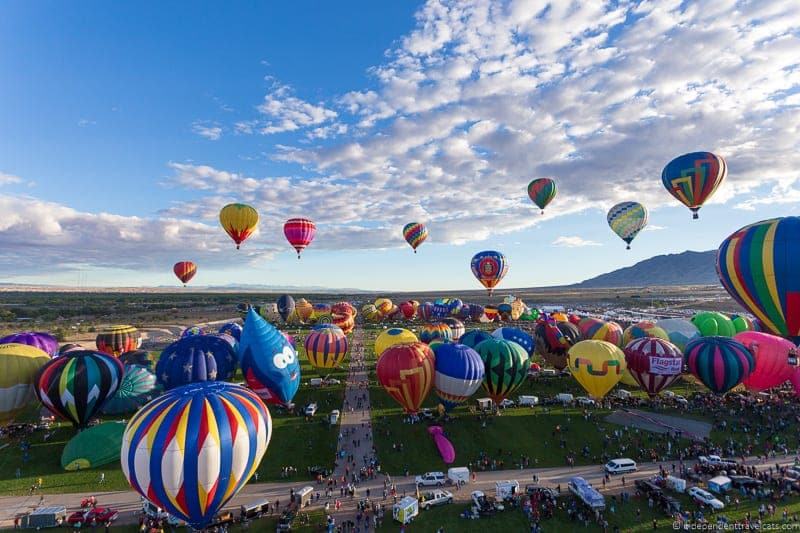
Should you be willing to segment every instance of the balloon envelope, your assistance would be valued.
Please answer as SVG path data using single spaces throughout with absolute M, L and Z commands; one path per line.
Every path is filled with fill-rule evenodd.
M 633 340 L 643 338 L 660 338 L 664 340 L 669 340 L 668 334 L 664 330 L 660 328 L 652 321 L 641 321 L 626 328 L 623 333 L 623 341 L 622 346 L 626 346 Z
M 607 321 L 591 317 L 587 317 L 580 320 L 577 325 L 583 339 L 588 340 L 603 340 L 609 342 L 618 346 L 622 346 L 623 336 L 623 330 L 618 323 L 611 321 Z
M 239 356 L 243 374 L 248 385 L 265 403 L 288 404 L 293 399 L 300 385 L 301 375 L 300 363 L 295 350 L 280 331 L 251 310 L 247 316 L 239 348 Z
M 255 230 L 258 224 L 259 216 L 256 210 L 252 207 L 248 205 L 239 203 L 225 205 L 221 210 L 219 216 L 220 223 L 223 228 L 235 243 L 238 250 L 241 243 L 245 241 Z
M 125 352 L 135 350 L 139 348 L 141 344 L 141 336 L 137 328 L 129 325 L 116 325 L 100 333 L 96 337 L 96 345 L 98 350 L 102 352 L 117 356 Z
M 673 344 L 682 352 L 687 344 L 693 340 L 701 336 L 700 332 L 696 326 L 689 320 L 678 318 L 658 320 L 655 325 L 666 332 L 670 342 Z
M 218 331 L 219 334 L 225 334 L 229 335 L 234 338 L 237 342 L 240 340 L 243 329 L 241 325 L 235 322 L 229 322 L 220 327 Z
M 299 259 L 301 253 L 314 239 L 316 231 L 316 226 L 314 222 L 307 218 L 293 218 L 286 221 L 284 225 L 284 234 L 287 240 L 296 251 Z
M 339 327 L 332 325 L 325 326 L 317 326 L 306 337 L 304 345 L 307 357 L 312 367 L 316 368 L 329 369 L 338 367 L 344 359 L 348 350 L 348 341 L 346 335 Z
M 421 330 L 419 336 L 420 341 L 427 344 L 434 340 L 444 340 L 448 341 L 453 340 L 453 333 L 450 327 L 446 324 L 442 322 L 435 322 L 424 325 Z
M 376 357 L 378 357 L 389 347 L 399 344 L 406 344 L 420 341 L 415 334 L 407 329 L 399 328 L 389 328 L 379 334 L 374 343 L 374 349 Z
M 52 356 L 59 354 L 59 345 L 57 339 L 48 333 L 40 332 L 21 332 L 6 336 L 0 339 L 0 344 L 20 344 L 32 346 L 39 349 Z
M 177 278 L 185 285 L 196 275 L 197 268 L 196 264 L 190 261 L 182 261 L 174 264 L 173 271 Z
M 788 340 L 767 333 L 748 331 L 736 334 L 733 338 L 744 345 L 753 355 L 755 362 L 755 367 L 752 373 L 742 381 L 746 389 L 758 392 L 780 385 L 791 378 L 792 373 L 796 370 L 795 366 L 790 366 L 788 362 L 790 355 L 796 351 L 795 345 Z
M 419 342 L 405 344 L 399 344 L 390 347 L 383 352 L 377 362 L 376 371 L 378 381 L 392 398 L 408 413 L 416 413 L 432 388 L 434 379 L 435 367 L 435 357 L 433 351 L 426 344 Z
M 417 248 L 428 238 L 428 230 L 422 223 L 412 222 L 405 225 L 403 229 L 403 236 L 407 243 L 411 246 L 415 253 Z
M 0 423 L 12 420 L 27 407 L 33 403 L 36 397 L 34 392 L 37 373 L 50 359 L 49 354 L 36 347 L 30 345 L 14 343 L 0 344 Z
M 751 374 L 755 367 L 755 359 L 750 351 L 740 342 L 730 337 L 703 337 L 694 340 L 687 344 L 684 354 L 684 361 L 690 372 L 714 393 L 723 394 L 739 384 Z
M 207 335 L 191 335 L 180 339 L 166 347 L 162 352 L 156 366 L 155 371 L 158 381 L 166 390 L 198 381 L 224 381 L 232 378 L 236 369 L 236 352 L 229 342 L 217 336 Z
M 555 181 L 549 178 L 539 178 L 530 182 L 528 186 L 528 195 L 532 202 L 537 205 L 543 214 L 545 208 L 555 197 L 557 193 L 557 187 Z
M 698 218 L 697 212 L 706 200 L 711 197 L 727 175 L 727 164 L 723 158 L 710 152 L 694 152 L 681 155 L 668 163 L 662 171 L 662 184 L 669 193 L 693 212 L 693 218 Z
M 483 384 L 484 389 L 496 404 L 500 403 L 522 385 L 527 376 L 530 365 L 529 356 L 523 347 L 516 343 L 506 340 L 492 338 L 479 343 L 475 349 L 483 361 L 485 374 Z
M 479 389 L 485 376 L 485 367 L 479 354 L 471 348 L 462 344 L 446 343 L 439 346 L 435 351 L 435 376 L 434 385 L 437 396 L 446 410 L 450 410 L 463 403 Z
M 654 396 L 680 378 L 683 366 L 683 357 L 681 351 L 672 343 L 659 338 L 642 338 L 634 340 L 625 347 L 624 352 L 627 365 L 627 371 L 648 395 Z
M 105 402 L 101 409 L 103 414 L 114 415 L 134 412 L 143 405 L 152 399 L 156 394 L 157 381 L 154 373 L 146 367 L 135 365 L 126 365 L 124 374 L 119 388 L 115 394 Z
M 473 329 L 464 333 L 459 340 L 460 344 L 465 345 L 474 349 L 477 345 L 486 340 L 494 338 L 491 334 L 483 330 L 477 329 Z
M 607 221 L 612 231 L 616 234 L 628 245 L 627 248 L 630 249 L 630 244 L 642 229 L 646 226 L 648 218 L 648 213 L 645 207 L 641 204 L 637 202 L 622 202 L 612 207 L 607 214 Z
M 509 266 L 507 259 L 502 253 L 496 251 L 487 250 L 478 253 L 474 255 L 471 261 L 471 269 L 473 274 L 478 280 L 487 290 L 491 296 L 493 289 L 499 284 L 507 273 Z
M 601 399 L 619 382 L 626 368 L 625 355 L 619 347 L 609 342 L 596 340 L 585 340 L 577 343 L 569 349 L 568 358 L 570 372 L 576 380 L 592 398 Z
M 122 439 L 126 426 L 124 422 L 113 421 L 100 424 L 83 430 L 69 440 L 63 450 L 61 457 L 61 465 L 65 470 L 71 471 L 98 467 L 119 461 L 119 453 L 122 443 Z
M 517 343 L 525 349 L 529 356 L 533 354 L 535 346 L 534 338 L 526 332 L 517 328 L 511 327 L 502 327 L 492 331 L 492 336 L 497 339 L 503 339 Z
M 730 318 L 723 314 L 718 312 L 701 312 L 694 315 L 691 320 L 693 324 L 697 327 L 702 336 L 719 336 L 732 337 L 736 332 L 734 325 Z
M 576 326 L 569 322 L 565 321 L 553 324 L 548 322 L 542 322 L 537 325 L 535 329 L 536 351 L 550 364 L 555 368 L 562 371 L 567 365 L 567 351 L 581 339 L 580 332 Z

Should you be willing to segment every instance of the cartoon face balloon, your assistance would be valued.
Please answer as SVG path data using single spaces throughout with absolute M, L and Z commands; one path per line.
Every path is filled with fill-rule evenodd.
M 286 404 L 290 403 L 299 388 L 301 376 L 299 359 L 295 350 L 289 343 L 284 335 L 252 310 L 249 310 L 239 346 L 240 363 L 247 384 L 267 403 Z

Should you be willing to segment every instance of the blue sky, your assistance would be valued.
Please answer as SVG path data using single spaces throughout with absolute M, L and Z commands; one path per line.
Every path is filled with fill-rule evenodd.
M 198 285 L 238 282 L 402 290 L 476 288 L 468 260 L 479 249 L 501 249 L 512 265 L 503 287 L 571 283 L 660 253 L 714 249 L 726 235 L 748 222 L 795 213 L 798 201 L 800 75 L 796 63 L 800 11 L 784 2 L 734 5 L 726 1 L 586 4 L 472 0 L 459 2 L 130 3 L 4 2 L 0 8 L 0 190 L 5 220 L 0 222 L 0 243 L 8 253 L 0 263 L 0 274 L 5 281 L 103 285 L 166 285 L 175 283 L 170 266 L 179 259 L 198 262 Z M 731 175 L 697 222 L 660 187 L 660 170 L 673 156 L 706 149 L 727 157 Z M 252 203 L 262 214 L 261 230 L 237 253 L 215 221 L 218 208 L 231 200 Z M 650 230 L 640 234 L 630 252 L 606 227 L 605 212 L 614 202 L 639 199 L 651 209 Z M 290 216 L 308 216 L 318 222 L 319 234 L 299 264 L 279 229 Z M 524 188 L 533 177 L 553 176 L 562 190 L 544 218 L 530 203 Z M 401 239 L 400 228 L 410 220 L 426 221 L 432 235 L 415 256 Z

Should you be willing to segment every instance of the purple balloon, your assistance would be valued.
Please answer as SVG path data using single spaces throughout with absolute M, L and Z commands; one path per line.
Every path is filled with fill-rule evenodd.
M 9 335 L 0 339 L 0 344 L 14 343 L 27 345 L 35 347 L 47 353 L 51 356 L 57 355 L 59 350 L 59 345 L 57 339 L 48 333 L 40 332 L 21 332 L 15 334 Z

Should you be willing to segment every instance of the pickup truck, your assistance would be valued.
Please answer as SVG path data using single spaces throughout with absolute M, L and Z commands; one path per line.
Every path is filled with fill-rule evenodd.
M 425 493 L 420 501 L 420 506 L 423 510 L 427 510 L 435 506 L 452 503 L 453 499 L 453 495 L 451 492 L 443 490 L 436 490 Z
M 717 455 L 709 455 L 707 456 L 699 456 L 698 461 L 702 464 L 707 464 L 713 466 L 725 468 L 730 468 L 738 466 L 738 462 L 732 459 L 722 458 Z

